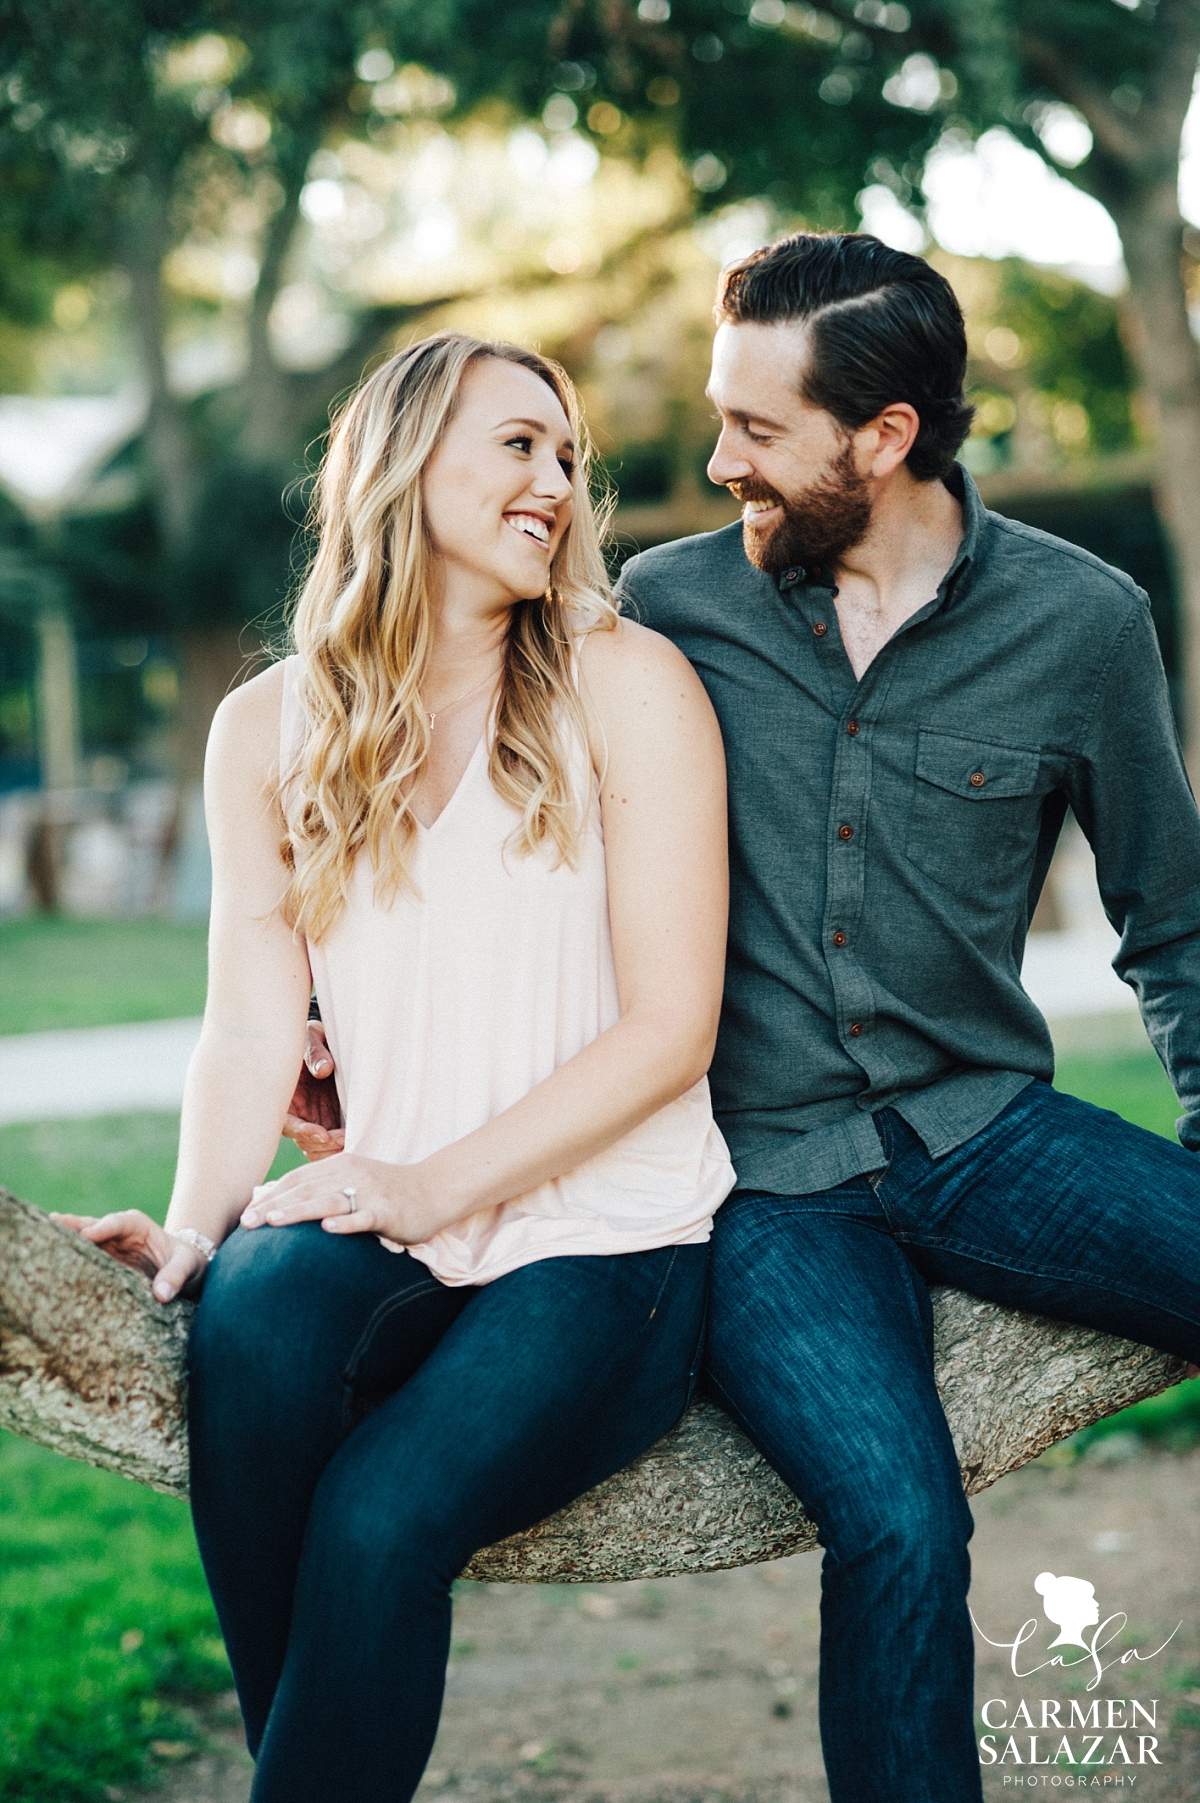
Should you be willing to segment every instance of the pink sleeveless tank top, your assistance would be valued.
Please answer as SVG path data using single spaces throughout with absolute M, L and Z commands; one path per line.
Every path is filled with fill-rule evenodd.
M 575 745 L 571 772 L 590 802 L 576 867 L 555 863 L 553 847 L 522 856 L 509 845 L 520 816 L 490 785 L 485 734 L 450 801 L 431 828 L 419 827 L 410 862 L 414 886 L 386 905 L 376 900 L 370 860 L 359 858 L 346 908 L 324 939 L 307 947 L 315 986 L 336 1067 L 349 1151 L 399 1165 L 421 1161 L 511 1106 L 619 1019 L 597 783 L 583 744 Z M 713 1213 L 736 1182 L 726 1145 L 714 1121 L 706 1078 L 603 1152 L 570 1172 L 497 1207 L 482 1210 L 408 1250 L 447 1285 L 484 1284 L 529 1262 L 553 1256 L 615 1254 L 707 1240 Z M 307 726 L 295 685 L 299 659 L 287 659 L 281 722 L 281 770 L 293 769 Z

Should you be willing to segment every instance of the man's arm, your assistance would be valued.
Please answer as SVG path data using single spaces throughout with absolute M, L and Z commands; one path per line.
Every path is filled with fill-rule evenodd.
M 1200 820 L 1176 734 L 1159 649 L 1148 605 L 1143 597 L 1116 642 L 1082 735 L 1068 793 L 1072 808 L 1095 852 L 1098 882 L 1107 915 L 1122 939 L 1113 967 L 1136 991 L 1147 1032 L 1165 1067 L 1185 1114 L 1177 1125 L 1182 1144 L 1200 1151 Z

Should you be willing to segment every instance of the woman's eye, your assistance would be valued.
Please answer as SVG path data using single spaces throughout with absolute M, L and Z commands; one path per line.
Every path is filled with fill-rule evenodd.
M 532 447 L 532 438 L 528 435 L 521 435 L 510 439 L 505 443 L 509 446 L 516 446 L 523 454 L 530 454 Z
M 568 478 L 572 478 L 575 471 L 575 464 L 571 459 L 559 459 L 560 467 Z

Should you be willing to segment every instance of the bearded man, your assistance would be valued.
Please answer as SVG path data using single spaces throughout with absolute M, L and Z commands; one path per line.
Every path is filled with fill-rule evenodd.
M 722 425 L 708 474 L 743 501 L 742 524 L 635 556 L 620 578 L 626 609 L 680 645 L 702 678 L 722 725 L 728 761 L 732 895 L 725 1001 L 710 1086 L 740 1182 L 715 1219 L 708 1366 L 710 1389 L 803 1502 L 824 1544 L 820 1721 L 831 1803 L 972 1803 L 983 1794 L 972 1719 L 973 1649 L 966 1600 L 972 1522 L 934 1377 L 929 1285 L 948 1284 L 1010 1306 L 1097 1328 L 1200 1363 L 1200 872 L 1200 822 L 1179 751 L 1147 598 L 1126 576 L 1078 548 L 988 512 L 955 454 L 968 430 L 965 327 L 951 287 L 927 264 L 867 237 L 795 235 L 734 265 L 721 278 L 710 392 Z M 1051 1035 L 1019 981 L 1024 940 L 1068 806 L 1093 844 L 1104 905 L 1122 940 L 1115 968 L 1131 986 L 1184 1109 L 1178 1146 L 1054 1090 Z M 337 1148 L 339 1134 L 293 1121 L 294 1136 L 314 1155 Z M 315 1076 L 333 1067 L 319 1039 L 308 1059 Z
M 972 1523 L 933 1373 L 929 1285 L 941 1284 L 1200 1360 L 1200 947 L 1200 825 L 1179 749 L 1146 596 L 1125 576 L 1078 548 L 988 512 L 955 454 L 967 432 L 965 328 L 952 289 L 929 265 L 865 237 L 799 234 L 744 259 L 722 275 L 709 394 L 722 423 L 708 475 L 744 502 L 741 526 L 659 547 L 629 561 L 620 584 L 627 610 L 680 645 L 703 679 L 723 729 L 729 769 L 732 893 L 725 1003 L 710 1084 L 740 1182 L 715 1220 L 708 1374 L 712 1391 L 804 1503 L 824 1544 L 820 1720 L 832 1803 L 965 1803 L 982 1795 L 972 1716 L 973 1649 L 966 1600 Z M 1116 969 L 1137 990 L 1145 1022 L 1185 1110 L 1177 1146 L 1054 1090 L 1051 1036 L 1019 981 L 1024 940 L 1068 806 L 1093 844 L 1105 907 L 1122 938 Z

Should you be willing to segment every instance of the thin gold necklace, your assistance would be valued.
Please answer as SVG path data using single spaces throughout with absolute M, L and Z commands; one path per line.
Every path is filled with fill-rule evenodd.
M 491 672 L 478 682 L 470 689 L 452 700 L 442 705 L 435 711 L 426 710 L 428 725 L 431 734 L 434 728 L 437 715 L 453 708 L 473 695 L 489 681 L 494 681 L 500 673 L 499 669 Z M 421 699 L 418 691 L 418 700 Z M 421 705 L 425 707 L 422 700 Z

